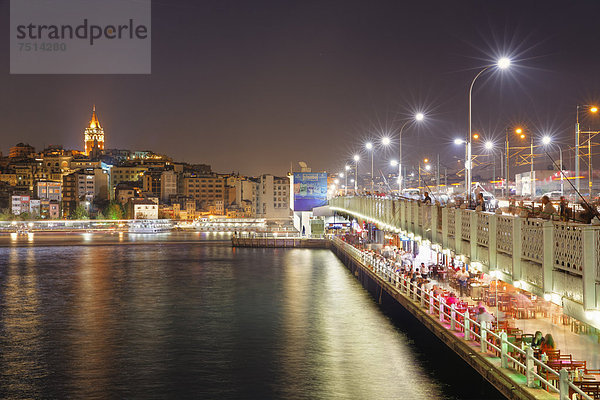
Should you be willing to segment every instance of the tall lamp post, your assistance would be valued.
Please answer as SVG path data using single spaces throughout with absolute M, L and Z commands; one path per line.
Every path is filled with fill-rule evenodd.
M 560 146 L 556 145 L 559 151 L 559 160 L 561 188 L 561 195 L 564 195 L 563 171 L 563 161 L 562 150 Z M 542 138 L 542 142 L 544 146 L 549 146 L 552 142 L 552 140 L 550 136 L 547 135 Z
M 373 195 L 374 185 L 374 152 L 373 145 L 371 142 L 367 142 L 365 146 L 367 150 L 371 152 L 371 195 Z
M 358 192 L 358 163 L 360 159 L 360 155 L 356 154 L 353 157 L 354 162 L 355 160 L 355 170 L 354 189 L 354 195 L 356 196 Z
M 351 167 L 349 165 L 345 165 L 345 195 L 347 195 L 348 180 L 348 176 L 349 172 L 347 171 L 349 171 Z
M 466 152 L 465 167 L 466 173 L 465 172 L 466 183 L 465 181 L 468 203 L 470 206 L 471 200 L 471 195 L 472 175 L 471 171 L 472 167 L 472 153 L 471 149 L 472 127 L 472 89 L 477 79 L 487 70 L 495 66 L 502 70 L 509 68 L 511 63 L 510 59 L 503 57 L 498 60 L 496 64 L 489 65 L 485 67 L 475 76 L 470 85 L 468 96 L 468 134 L 466 138 Z
M 419 122 L 424 120 L 425 116 L 423 113 L 420 112 L 415 114 L 413 118 L 406 120 L 399 130 L 399 150 L 398 169 L 398 173 L 399 195 L 402 191 L 403 182 L 402 169 L 402 136 L 404 128 L 410 123 L 415 121 Z

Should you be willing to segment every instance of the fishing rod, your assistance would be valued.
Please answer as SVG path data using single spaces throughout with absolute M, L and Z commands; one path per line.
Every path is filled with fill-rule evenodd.
M 591 211 L 598 220 L 600 221 L 600 214 L 596 208 L 591 206 L 583 196 L 576 188 L 570 180 L 566 175 L 563 170 L 562 165 L 559 167 L 555 160 L 550 156 L 546 150 L 544 150 L 545 153 L 552 162 L 555 167 L 559 170 L 561 174 L 581 199 L 584 204 L 586 205 L 587 209 Z

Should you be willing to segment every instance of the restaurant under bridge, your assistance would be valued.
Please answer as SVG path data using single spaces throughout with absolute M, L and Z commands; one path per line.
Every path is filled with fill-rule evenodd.
M 541 297 L 562 307 L 564 314 L 600 330 L 600 226 L 523 217 L 426 204 L 413 200 L 364 197 L 338 197 L 330 200 L 329 205 L 335 211 L 353 216 L 360 222 L 370 222 L 383 231 L 403 234 L 423 243 L 430 242 L 431 246 L 443 252 L 452 253 L 468 265 L 473 265 L 503 281 Z

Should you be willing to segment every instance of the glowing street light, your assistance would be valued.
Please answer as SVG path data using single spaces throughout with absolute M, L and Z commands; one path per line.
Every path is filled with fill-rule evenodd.
M 390 165 L 394 167 L 398 165 L 398 162 L 395 160 L 391 160 L 390 163 Z
M 563 172 L 563 161 L 562 150 L 560 146 L 556 145 L 559 151 L 560 174 L 561 184 L 561 195 L 565 194 L 564 193 Z M 552 139 L 550 136 L 546 135 L 542 137 L 542 142 L 544 146 L 548 146 L 552 143 Z
M 503 70 L 509 68 L 511 64 L 511 60 L 510 59 L 506 57 L 503 57 L 499 59 L 497 63 L 498 68 L 502 69 Z
M 457 145 L 465 144 L 465 140 L 459 138 L 455 138 L 457 139 L 454 139 L 454 144 Z
M 367 150 L 369 150 L 371 153 L 371 194 L 373 193 L 374 187 L 374 175 L 373 177 L 374 171 L 374 153 L 373 146 L 372 142 L 367 142 L 365 146 Z
M 382 138 L 382 143 L 384 146 L 388 146 L 391 142 L 391 139 L 389 137 L 386 137 Z
M 484 146 L 486 150 L 492 150 L 494 146 L 493 142 L 489 141 L 485 142 Z
M 360 159 L 360 157 L 357 153 L 353 157 L 354 162 L 355 160 L 355 175 L 354 173 L 355 178 L 353 179 L 354 185 L 354 192 L 355 196 L 357 194 L 358 176 L 358 163 Z
M 425 166 L 425 170 L 429 171 L 431 170 L 431 166 L 432 165 L 428 164 L 426 165 Z
M 471 150 L 472 130 L 472 93 L 473 87 L 476 81 L 484 72 L 493 67 L 496 67 L 501 70 L 505 70 L 509 68 L 511 64 L 511 60 L 506 57 L 502 57 L 497 60 L 496 64 L 489 65 L 480 70 L 473 79 L 470 85 L 468 95 L 468 131 L 466 147 L 465 171 L 466 187 L 465 187 L 467 194 L 468 203 L 470 206 L 471 200 L 472 170 L 472 154 Z
M 423 121 L 426 118 L 423 112 L 417 112 L 412 119 L 407 119 L 401 127 L 399 131 L 399 148 L 398 171 L 398 175 L 399 195 L 402 191 L 403 180 L 402 171 L 402 160 L 403 162 L 402 153 L 402 134 L 405 127 L 410 123 L 414 121 L 419 122 Z

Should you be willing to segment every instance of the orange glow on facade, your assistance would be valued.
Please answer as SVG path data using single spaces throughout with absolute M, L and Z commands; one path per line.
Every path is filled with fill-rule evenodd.
M 99 122 L 94 105 L 92 112 L 92 116 L 88 126 L 84 132 L 84 154 L 89 155 L 95 144 L 95 142 L 100 150 L 104 150 L 104 131 Z

